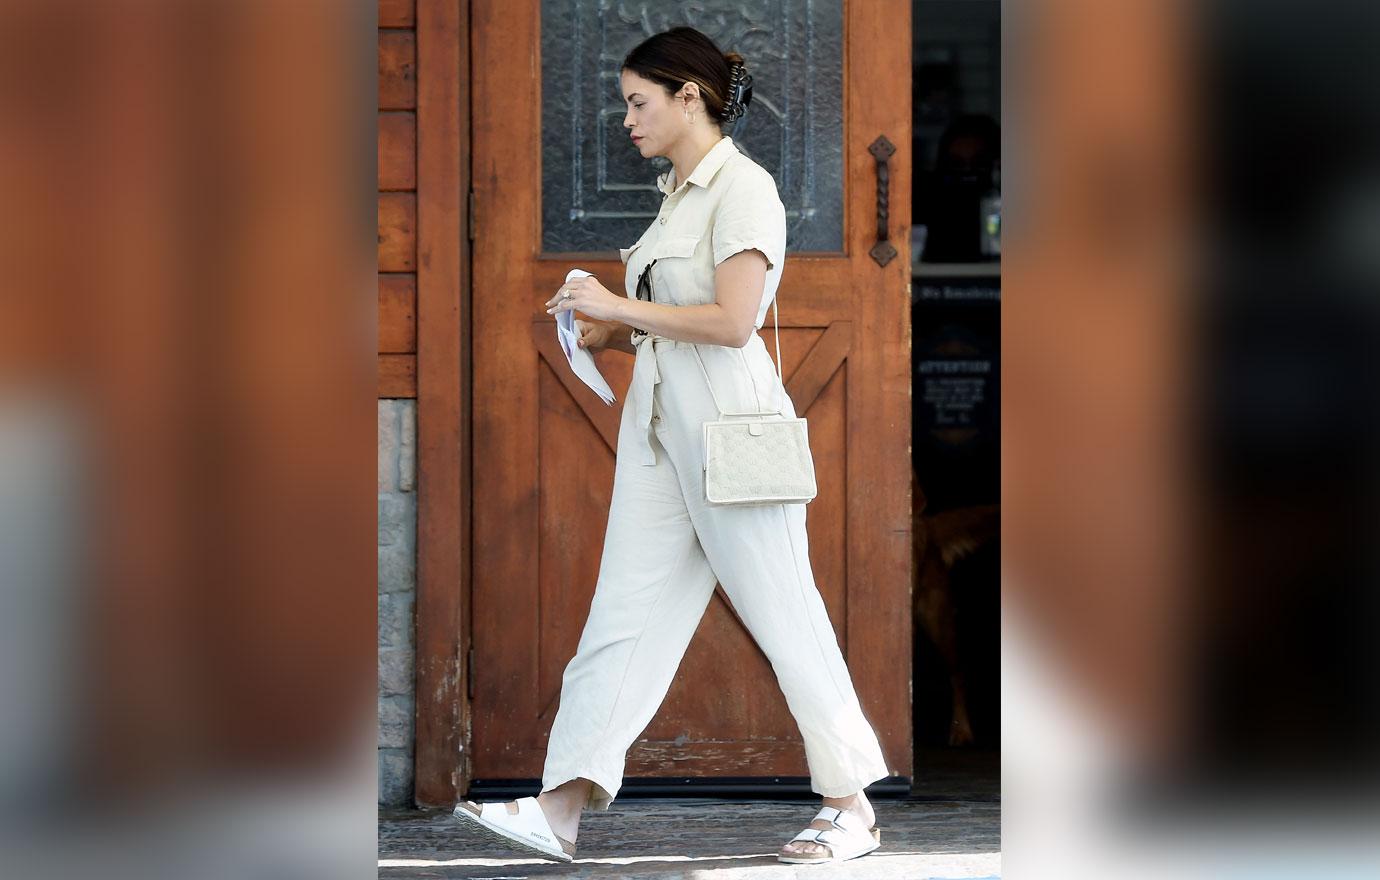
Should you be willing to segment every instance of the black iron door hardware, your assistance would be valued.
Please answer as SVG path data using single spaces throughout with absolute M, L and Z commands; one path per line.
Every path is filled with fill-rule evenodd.
M 879 266 L 885 266 L 899 253 L 888 239 L 889 191 L 889 157 L 895 153 L 896 148 L 884 135 L 880 135 L 870 146 L 869 151 L 876 160 L 877 186 L 877 220 L 878 224 L 877 241 L 870 250 L 870 254 Z

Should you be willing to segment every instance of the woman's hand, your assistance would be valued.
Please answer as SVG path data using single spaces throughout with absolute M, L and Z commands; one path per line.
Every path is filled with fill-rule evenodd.
M 577 346 L 593 352 L 607 348 L 610 341 L 611 334 L 609 325 L 601 322 L 589 321 L 577 318 L 574 323 L 579 335 Z
M 593 276 L 583 276 L 564 283 L 552 298 L 546 302 L 548 314 L 556 314 L 561 311 L 576 310 L 593 318 L 604 320 L 618 320 L 617 311 L 626 297 L 617 295 L 609 291 Z

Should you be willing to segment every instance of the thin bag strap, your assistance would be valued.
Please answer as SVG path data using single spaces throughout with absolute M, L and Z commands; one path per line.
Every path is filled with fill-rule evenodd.
M 778 405 L 777 410 L 765 410 L 737 412 L 731 412 L 723 409 L 714 391 L 707 371 L 704 366 L 697 344 L 692 344 L 691 347 L 704 375 L 712 397 L 721 415 L 729 415 L 738 416 L 783 414 L 784 405 Z M 784 395 L 784 384 L 779 339 L 779 323 L 776 296 L 773 295 L 772 303 L 776 342 L 776 365 L 780 395 Z

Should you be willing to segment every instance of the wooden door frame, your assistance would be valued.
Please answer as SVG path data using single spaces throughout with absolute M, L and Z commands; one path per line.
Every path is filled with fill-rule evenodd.
M 901 102 L 891 88 L 860 89 L 852 83 L 865 66 L 909 77 L 913 27 L 910 2 L 887 0 L 875 4 L 845 3 L 844 81 L 847 109 L 844 122 L 846 251 L 861 258 L 851 260 L 847 283 L 855 290 L 879 289 L 882 295 L 859 297 L 850 319 L 852 343 L 849 360 L 866 375 L 886 377 L 881 383 L 850 388 L 848 401 L 847 548 L 848 558 L 875 560 L 869 569 L 848 565 L 847 645 L 882 644 L 892 646 L 893 654 L 875 650 L 850 653 L 846 661 L 886 756 L 903 769 L 901 775 L 914 779 L 911 674 L 902 680 L 887 674 L 900 656 L 909 669 L 913 652 L 911 610 L 913 602 L 911 464 L 912 374 L 910 229 L 912 213 L 912 109 L 908 79 Z M 897 255 L 881 267 L 868 254 L 877 239 L 879 201 L 886 196 L 888 237 Z M 877 194 L 878 168 L 869 148 L 880 135 L 889 139 L 896 151 L 889 161 L 889 189 Z M 890 594 L 876 572 L 906 572 L 905 602 Z M 889 682 L 888 693 L 867 689 L 871 682 Z M 893 38 L 897 29 L 907 34 L 904 42 Z
M 471 442 L 471 254 L 469 194 L 471 190 L 471 0 L 416 0 L 417 84 L 417 336 L 418 512 L 417 534 L 415 803 L 420 807 L 450 806 L 470 783 L 471 702 L 468 697 L 472 541 Z M 871 32 L 865 23 L 881 29 L 883 18 L 862 16 L 856 4 L 845 4 L 845 90 L 850 103 L 845 132 L 850 180 L 870 181 L 874 171 L 865 147 L 879 132 L 891 135 L 900 159 L 909 157 L 910 115 L 895 112 L 894 99 L 883 91 L 863 96 L 850 89 L 849 57 L 863 46 L 890 46 L 883 33 Z M 853 430 L 867 432 L 900 462 L 908 460 L 911 391 L 908 378 L 849 403 Z M 880 536 L 851 536 L 849 551 L 890 556 L 902 570 L 910 563 L 910 480 L 900 472 L 879 477 L 866 487 L 869 500 L 896 512 Z M 873 357 L 901 357 L 909 364 L 910 332 L 907 295 L 904 309 L 897 310 L 866 301 L 849 326 L 882 340 Z M 901 757 L 905 773 L 912 773 L 909 681 L 896 688 L 872 719 L 888 755 Z M 865 254 L 876 229 L 873 209 L 856 199 L 848 199 L 850 250 Z M 901 166 L 891 178 L 895 199 L 889 225 L 897 231 L 909 228 L 909 169 Z M 909 272 L 908 236 L 892 236 L 901 254 L 882 274 Z M 892 644 L 910 646 L 910 621 L 897 619 L 888 637 Z M 892 662 L 883 656 L 849 661 L 857 678 L 877 674 L 864 666 Z M 889 62 L 906 71 L 910 38 L 888 50 Z M 859 602 L 876 602 L 875 590 L 865 584 L 852 586 Z M 889 23 L 903 22 L 910 33 L 909 8 L 898 2 Z M 870 272 L 853 283 L 876 283 L 878 275 Z M 909 279 L 892 281 L 909 292 Z M 811 377 L 793 377 L 799 385 Z
M 469 0 L 416 0 L 417 166 L 417 555 L 414 798 L 418 807 L 450 806 L 468 786 L 467 746 L 471 735 L 467 664 L 470 537 L 470 348 L 469 341 L 470 271 L 469 208 L 470 175 Z

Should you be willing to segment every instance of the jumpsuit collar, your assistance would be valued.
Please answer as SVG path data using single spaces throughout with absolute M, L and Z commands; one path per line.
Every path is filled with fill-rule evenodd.
M 709 150 L 686 179 L 685 183 L 691 183 L 702 187 L 706 187 L 731 154 L 738 151 L 730 136 L 725 135 Z M 672 187 L 670 181 L 675 171 L 674 166 L 657 177 L 657 186 L 660 191 L 669 196 L 679 189 L 683 184 Z

